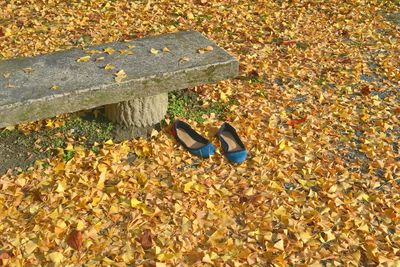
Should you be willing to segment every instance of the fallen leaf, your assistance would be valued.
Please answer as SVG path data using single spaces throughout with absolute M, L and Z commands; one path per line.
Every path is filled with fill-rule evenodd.
M 105 48 L 104 51 L 105 52 L 109 54 L 110 55 L 114 54 L 115 52 L 115 50 L 113 48 L 109 47 L 107 48 Z
M 91 57 L 89 56 L 82 56 L 84 57 L 79 57 L 81 58 L 77 59 L 77 62 L 88 62 L 89 61 Z
M 284 251 L 284 244 L 283 240 L 280 240 L 274 244 L 274 247 L 282 251 Z
M 47 255 L 47 256 L 49 260 L 56 264 L 57 264 L 61 263 L 64 259 L 64 257 L 62 253 L 58 252 L 53 252 Z
M 30 74 L 34 71 L 33 70 L 30 66 L 29 68 L 24 68 L 23 71 L 28 74 Z
M 293 126 L 299 124 L 300 124 L 306 121 L 306 117 L 299 119 L 288 120 L 287 123 L 288 125 Z
M 60 88 L 60 86 L 54 85 L 50 88 L 53 90 L 59 90 Z
M 146 229 L 139 238 L 138 241 L 145 250 L 148 249 L 150 249 L 152 246 L 152 235 L 150 230 L 148 229 Z
M 194 16 L 192 12 L 188 12 L 187 14 L 187 18 L 190 20 L 194 20 L 195 17 Z
M 364 86 L 361 90 L 361 93 L 364 95 L 369 95 L 371 91 L 369 87 L 368 86 Z
M 82 246 L 83 238 L 82 231 L 72 230 L 69 234 L 67 238 L 67 244 L 74 249 L 78 251 L 80 251 Z
M 170 52 L 170 50 L 166 47 L 164 47 L 163 50 L 163 52 Z
M 116 78 L 115 76 L 115 81 L 119 83 L 119 82 L 123 82 L 121 81 L 127 77 L 127 76 L 124 70 L 121 70 L 119 71 L 115 74 Z
M 157 55 L 159 52 L 157 49 L 151 48 L 150 51 L 152 54 Z
M 185 63 L 190 61 L 190 58 L 188 57 L 182 57 L 179 61 L 179 63 Z
M 110 64 L 108 64 L 103 68 L 106 70 L 111 70 L 115 68 L 116 67 Z

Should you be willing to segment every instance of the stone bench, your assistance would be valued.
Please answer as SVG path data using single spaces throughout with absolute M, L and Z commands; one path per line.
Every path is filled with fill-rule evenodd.
M 117 124 L 117 139 L 126 139 L 139 136 L 148 132 L 150 128 L 165 116 L 168 104 L 168 92 L 214 82 L 238 76 L 239 62 L 224 50 L 197 32 L 189 31 L 148 37 L 128 42 L 118 42 L 88 47 L 83 49 L 74 49 L 47 54 L 30 58 L 19 58 L 0 62 L 0 128 L 22 123 L 51 117 L 61 114 L 105 106 L 105 114 L 108 119 Z

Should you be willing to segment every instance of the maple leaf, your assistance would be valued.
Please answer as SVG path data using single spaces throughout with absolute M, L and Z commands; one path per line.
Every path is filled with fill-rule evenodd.
M 67 237 L 67 244 L 74 249 L 78 251 L 80 251 L 82 246 L 83 239 L 83 235 L 81 231 L 76 230 L 72 230 Z

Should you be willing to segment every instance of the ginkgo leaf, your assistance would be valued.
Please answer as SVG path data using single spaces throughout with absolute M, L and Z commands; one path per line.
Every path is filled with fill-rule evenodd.
M 113 48 L 109 47 L 108 47 L 104 49 L 104 53 L 105 52 L 110 55 L 114 54 L 115 52 L 115 50 Z
M 115 79 L 116 82 L 123 82 L 121 81 L 127 77 L 127 76 L 124 70 L 122 70 L 118 71 L 115 75 L 116 76 Z
M 170 50 L 166 47 L 164 47 L 163 50 L 163 52 L 170 52 Z
M 150 51 L 152 54 L 157 55 L 159 52 L 157 49 L 151 48 Z
M 62 253 L 60 252 L 53 252 L 47 255 L 47 256 L 49 260 L 56 264 L 58 264 L 64 261 L 64 257 Z
M 186 57 L 182 57 L 179 61 L 179 63 L 185 63 L 190 61 L 190 58 L 185 56 Z
M 193 20 L 195 18 L 192 12 L 188 12 L 187 14 L 187 18 L 190 20 Z
M 284 244 L 283 240 L 280 240 L 274 244 L 274 248 L 276 248 L 282 251 L 284 251 Z
M 82 56 L 84 57 L 79 57 L 81 58 L 77 59 L 77 62 L 88 62 L 89 61 L 91 57 L 89 56 Z
M 111 70 L 115 68 L 116 67 L 110 64 L 108 64 L 103 68 L 106 70 Z

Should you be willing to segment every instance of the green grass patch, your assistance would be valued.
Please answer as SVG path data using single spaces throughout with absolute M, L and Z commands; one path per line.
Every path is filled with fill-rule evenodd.
M 169 100 L 168 113 L 169 117 L 173 119 L 176 117 L 184 118 L 193 120 L 199 123 L 206 121 L 203 117 L 205 115 L 215 114 L 217 118 L 222 120 L 225 119 L 229 112 L 229 107 L 233 104 L 237 104 L 237 101 L 233 99 L 230 99 L 226 102 L 212 102 L 206 107 L 203 106 L 202 103 L 197 94 L 189 90 L 180 91 L 169 93 Z

